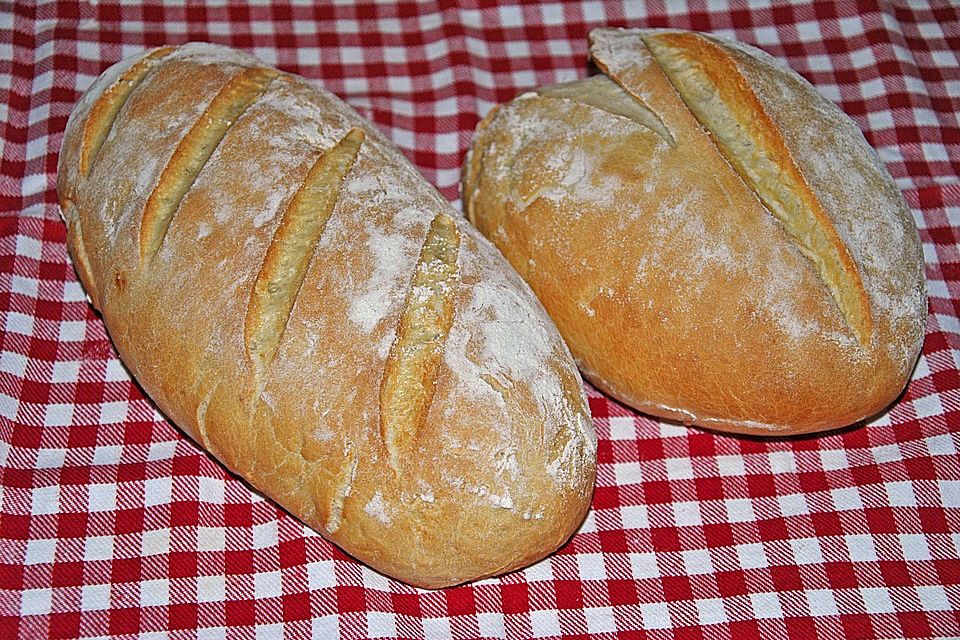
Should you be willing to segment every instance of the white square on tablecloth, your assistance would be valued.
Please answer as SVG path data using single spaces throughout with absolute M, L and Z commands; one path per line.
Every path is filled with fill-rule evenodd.
M 94 484 L 89 486 L 88 497 L 88 507 L 91 512 L 109 512 L 115 510 L 117 505 L 117 484 Z
M 596 607 L 594 608 L 586 608 L 584 611 L 587 623 L 588 632 L 597 634 L 615 632 L 617 629 L 612 607 Z
M 16 293 L 28 296 L 34 298 L 38 298 L 39 280 L 18 275 L 13 275 L 10 284 L 10 291 Z
M 60 323 L 59 334 L 59 340 L 62 342 L 79 342 L 84 340 L 86 334 L 87 324 L 85 321 L 64 321 Z
M 716 457 L 716 462 L 720 476 L 734 477 L 744 476 L 746 474 L 744 460 L 741 456 L 731 455 L 722 455 Z
M 831 471 L 849 468 L 850 465 L 844 450 L 832 449 L 826 449 L 819 452 L 820 462 L 821 466 L 824 471 Z
M 552 567 L 552 561 L 549 556 L 524 569 L 524 575 L 528 583 L 549 581 L 554 578 Z
M 850 559 L 855 562 L 876 562 L 878 559 L 873 537 L 868 534 L 855 534 L 844 536 Z
M 940 434 L 929 437 L 924 440 L 929 455 L 934 456 L 949 456 L 957 454 L 957 450 L 954 444 L 952 434 L 947 433 L 945 434 Z M 956 488 L 960 491 L 960 485 Z
M 928 611 L 950 611 L 955 607 L 951 604 L 947 593 L 944 587 L 939 585 L 933 585 L 929 586 L 917 586 L 915 589 L 922 605 L 923 610 Z
M 667 469 L 667 480 L 690 480 L 693 476 L 693 466 L 690 461 L 690 458 L 668 458 L 665 462 Z
M 821 549 L 819 540 L 816 538 L 798 538 L 790 541 L 794 562 L 799 565 L 820 564 L 824 562 L 824 558 Z
M 4 350 L 0 354 L 0 371 L 12 374 L 23 379 L 25 375 L 27 360 L 26 356 L 18 353 Z
M 814 617 L 822 617 L 837 616 L 839 612 L 833 591 L 828 589 L 806 591 L 805 594 L 809 609 L 810 615 Z
M 210 504 L 224 504 L 225 490 L 224 481 L 219 478 L 211 478 L 202 476 L 198 480 L 199 489 L 198 492 L 198 499 L 203 502 Z
M 728 521 L 732 523 L 743 522 L 752 522 L 757 520 L 753 507 L 753 502 L 749 499 L 738 498 L 736 499 L 725 499 L 724 502 L 726 509 Z
M 20 405 L 17 399 L 2 393 L 0 393 L 0 415 L 10 420 L 15 420 Z
M 636 429 L 633 417 L 615 416 L 609 418 L 610 440 L 633 440 L 636 436 Z
M 22 235 L 17 235 L 15 253 L 16 255 L 31 258 L 38 260 L 41 258 L 41 244 L 37 239 Z
M 545 610 L 541 611 L 530 611 L 531 634 L 533 638 L 537 638 L 561 636 L 561 631 L 558 613 L 554 610 Z
M 308 586 L 312 590 L 330 587 L 334 587 L 337 583 L 334 568 L 334 564 L 332 560 L 321 560 L 323 561 L 312 562 L 307 565 Z
M 170 459 L 174 457 L 176 451 L 177 441 L 165 440 L 167 441 L 156 441 L 150 443 L 147 458 L 150 462 Z M 159 420 L 163 418 L 161 414 L 155 412 L 154 417 Z
M 95 585 L 83 585 L 81 588 L 81 610 L 86 611 L 90 611 L 105 610 L 110 608 L 110 600 L 111 584 L 97 584 Z
M 161 477 L 148 479 L 144 481 L 144 506 L 148 507 L 165 504 L 169 504 L 172 500 L 172 477 Z
M 254 593 L 256 598 L 262 598 L 279 597 L 282 593 L 282 586 L 281 573 L 278 571 L 259 573 L 254 574 Z
M 674 521 L 677 527 L 702 525 L 702 516 L 699 503 L 694 501 L 683 501 L 672 504 L 673 510 Z
M 360 567 L 362 580 L 364 588 L 370 590 L 378 590 L 386 592 L 390 592 L 390 580 L 385 576 L 364 565 Z
M 54 562 L 56 553 L 57 543 L 57 539 L 33 539 L 27 541 L 24 562 L 25 565 L 45 564 Z
M 916 412 L 918 418 L 927 418 L 931 416 L 944 415 L 943 404 L 940 400 L 940 396 L 927 396 L 922 398 L 918 398 L 913 401 L 913 408 Z
M 72 420 L 74 409 L 74 404 L 58 403 L 52 403 L 46 406 L 44 416 L 44 426 L 49 427 L 69 426 Z
M 213 527 L 199 526 L 196 531 L 197 537 L 196 550 L 200 552 L 213 552 L 225 550 L 225 536 L 226 532 L 223 527 Z
M 713 574 L 715 570 L 712 563 L 709 551 L 705 549 L 693 549 L 682 552 L 684 567 L 685 572 L 689 575 Z
M 777 593 L 755 593 L 750 595 L 751 603 L 754 615 L 757 619 L 772 618 L 783 618 L 783 613 Z
M 938 487 L 943 507 L 950 508 L 960 508 L 960 481 L 944 480 L 938 480 Z
M 644 630 L 663 629 L 671 628 L 671 620 L 667 603 L 643 603 L 639 605 L 643 623 Z
M 216 627 L 202 627 L 196 630 L 197 634 L 197 640 L 227 640 L 226 628 L 221 626 Z
M 368 628 L 367 633 L 367 637 L 372 638 L 392 638 L 397 636 L 396 619 L 395 614 L 388 612 L 372 611 L 367 613 L 367 622 Z
M 607 579 L 604 563 L 603 555 L 598 553 L 592 553 L 590 554 L 578 554 L 576 557 L 580 579 L 584 581 L 591 580 L 603 580 Z
M 51 381 L 55 383 L 65 383 L 76 382 L 78 378 L 80 366 L 80 361 L 58 361 L 53 363 L 51 377 Z
M 607 21 L 607 17 L 603 2 L 595 0 L 582 3 L 582 9 L 585 22 L 599 24 L 601 24 Z
M 907 561 L 928 561 L 932 560 L 926 536 L 922 534 L 899 534 L 899 540 L 903 553 L 903 559 Z
M 909 481 L 894 482 L 884 483 L 884 487 L 887 494 L 889 505 L 895 507 L 917 507 L 916 497 L 913 483 Z
M 851 37 L 865 33 L 864 24 L 860 16 L 856 15 L 854 16 L 838 17 L 837 23 L 843 36 Z
M 450 640 L 452 636 L 449 618 L 442 617 L 440 618 L 425 618 L 422 620 L 424 633 L 424 637 L 439 640 Z
M 875 614 L 892 613 L 896 612 L 896 608 L 891 599 L 889 589 L 885 587 L 872 587 L 870 588 L 861 588 L 860 592 L 863 599 L 865 610 L 867 614 Z
M 658 422 L 657 425 L 660 437 L 664 439 L 675 438 L 686 438 L 689 434 L 689 429 L 679 424 L 675 424 L 668 422 Z
M 625 529 L 645 529 L 649 527 L 648 508 L 644 505 L 628 505 L 620 508 L 621 518 Z
M 59 495 L 60 488 L 57 484 L 53 486 L 41 487 L 33 489 L 31 496 L 31 515 L 37 515 L 52 514 L 60 512 Z
M 858 488 L 848 487 L 836 489 L 830 491 L 831 496 L 835 510 L 839 511 L 856 510 L 863 510 L 863 504 Z
M 21 599 L 20 616 L 40 615 L 46 615 L 50 613 L 52 609 L 52 588 L 40 588 L 38 589 L 27 589 L 22 592 Z
M 629 553 L 632 576 L 637 580 L 642 579 L 657 578 L 661 576 L 657 561 L 657 556 L 653 553 Z
M 225 601 L 225 575 L 210 575 L 208 576 L 197 576 L 197 592 L 198 602 L 218 602 Z
M 92 536 L 84 539 L 84 546 L 83 559 L 88 562 L 92 561 L 109 560 L 113 558 L 114 554 L 114 536 Z
M 548 51 L 551 56 L 570 56 L 574 52 L 570 42 L 565 40 L 547 40 L 546 44 Z M 556 80 L 559 82 L 571 81 L 575 79 L 575 74 L 572 72 L 563 73 L 564 70 L 557 70 L 557 75 Z
M 718 598 L 712 598 L 714 599 L 696 600 L 699 623 L 702 625 L 707 625 L 723 623 L 728 621 L 723 600 Z
M 129 405 L 128 401 L 111 401 L 102 403 L 100 410 L 100 424 L 113 424 L 122 423 L 126 421 Z
M 271 624 L 257 625 L 255 628 L 255 640 L 282 640 L 284 637 L 284 627 L 282 623 L 275 623 Z
M 498 11 L 501 25 L 504 27 L 519 27 L 525 25 L 520 7 L 514 6 L 499 6 Z
M 146 556 L 169 553 L 170 543 L 170 529 L 158 529 L 160 530 L 144 531 L 141 544 L 141 555 Z
M 770 566 L 763 545 L 759 543 L 749 543 L 747 544 L 737 545 L 736 549 L 739 560 L 740 568 L 745 569 L 764 568 Z
M 277 545 L 279 540 L 278 523 L 276 520 L 270 520 L 266 522 L 254 525 L 252 535 L 252 541 L 254 549 L 261 549 L 272 548 Z
M 66 449 L 60 448 L 48 448 L 39 450 L 34 466 L 37 469 L 58 469 L 63 468 L 67 452 Z
M 328 615 L 320 616 L 313 619 L 311 623 L 311 636 L 314 638 L 321 638 L 325 640 L 337 640 L 340 638 L 338 614 L 330 614 Z
M 641 468 L 639 463 L 635 462 L 625 462 L 623 463 L 615 463 L 613 467 L 616 484 L 621 487 L 633 484 L 640 484 L 642 481 Z
M 831 59 L 828 55 L 818 54 L 806 56 L 807 67 L 812 71 L 819 72 L 832 71 L 833 67 Z
M 93 457 L 92 464 L 98 466 L 107 466 L 116 465 L 121 458 L 123 451 L 122 445 L 103 445 L 95 448 Z
M 489 612 L 481 612 L 477 614 L 477 619 L 480 635 L 492 638 L 506 638 L 504 619 L 503 613 Z
M 86 295 L 81 283 L 74 281 L 64 282 L 63 289 L 63 302 L 68 303 L 86 301 Z
M 130 380 L 129 374 L 118 359 L 111 359 L 106 361 L 104 382 L 122 381 L 126 381 Z
M 159 606 L 166 606 L 170 604 L 170 580 L 165 578 L 163 579 L 148 580 L 141 583 L 140 588 L 140 607 Z

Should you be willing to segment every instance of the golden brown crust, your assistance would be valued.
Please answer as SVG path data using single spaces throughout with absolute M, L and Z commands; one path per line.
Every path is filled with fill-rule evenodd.
M 658 31 L 599 30 L 591 34 L 593 60 L 629 96 L 638 96 L 658 120 L 629 116 L 629 110 L 598 108 L 596 96 L 578 100 L 576 82 L 562 91 L 524 94 L 481 122 L 464 171 L 464 200 L 469 219 L 498 246 L 532 287 L 560 329 L 586 377 L 602 389 L 641 410 L 716 430 L 781 435 L 841 427 L 879 412 L 901 392 L 922 343 L 925 298 L 918 238 L 902 199 L 854 126 L 795 74 L 747 48 L 702 36 Z M 646 45 L 652 39 L 669 43 L 703 65 L 693 72 L 727 82 L 705 97 L 678 89 L 677 67 L 666 71 Z M 749 116 L 759 133 L 745 144 L 723 128 L 728 113 L 698 119 L 686 100 L 712 100 L 714 95 L 734 105 L 726 108 L 734 124 Z M 784 209 L 801 223 L 795 228 L 772 212 L 764 188 L 789 202 L 809 203 L 798 210 Z M 753 153 L 742 162 L 726 156 L 721 145 Z M 767 167 L 773 167 L 782 180 L 763 180 Z M 811 155 L 803 145 L 817 148 L 823 159 Z M 656 131 L 659 120 L 671 135 Z M 829 176 L 816 164 L 832 166 Z
M 145 205 L 182 142 L 231 79 L 263 66 L 252 58 L 219 46 L 190 44 L 170 52 L 128 97 L 85 178 L 79 171 L 80 130 L 98 96 L 136 61 L 127 61 L 98 79 L 71 116 L 61 152 L 58 186 L 62 202 L 76 202 L 76 221 L 67 228 L 72 253 L 85 242 L 87 265 L 78 267 L 123 360 L 164 413 L 221 461 L 343 549 L 386 574 L 419 586 L 440 587 L 510 570 L 549 554 L 571 534 L 588 509 L 594 475 L 595 445 L 586 405 L 572 358 L 535 297 L 486 240 L 460 218 L 383 137 L 335 97 L 301 79 L 280 73 L 226 128 L 203 162 L 179 201 L 150 260 L 141 262 L 139 237 Z M 453 310 L 443 348 L 431 349 L 431 401 L 424 404 L 415 438 L 405 442 L 403 473 L 395 472 L 387 458 L 380 428 L 380 385 L 408 303 L 407 294 L 433 220 L 450 221 L 461 241 L 455 255 L 457 278 L 444 282 L 443 309 Z M 352 161 L 323 175 L 335 195 L 325 225 L 294 225 L 286 214 L 311 192 L 311 167 L 349 134 L 363 140 Z M 269 358 L 251 358 L 248 318 L 251 308 L 279 317 L 283 325 Z M 283 271 L 279 284 L 292 290 L 292 304 L 250 303 L 256 288 Z M 312 200 L 321 215 L 330 203 L 325 192 Z M 284 241 L 303 231 L 303 242 Z

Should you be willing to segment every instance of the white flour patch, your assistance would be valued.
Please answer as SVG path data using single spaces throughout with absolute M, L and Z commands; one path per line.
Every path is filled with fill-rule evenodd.
M 379 491 L 378 491 L 364 508 L 364 512 L 380 521 L 382 524 L 389 525 L 392 521 L 392 517 L 388 514 L 386 505 Z

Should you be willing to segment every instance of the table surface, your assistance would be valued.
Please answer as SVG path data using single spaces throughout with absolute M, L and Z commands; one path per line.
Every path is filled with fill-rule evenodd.
M 836 638 L 960 636 L 960 291 L 960 60 L 960 11 L 946 3 L 919 5 L 809 2 L 777 7 L 692 1 L 688 3 L 580 2 L 528 5 L 473 2 L 296 3 L 248 8 L 149 3 L 0 2 L 0 341 L 0 636 L 13 637 L 422 637 L 611 637 L 630 630 L 638 637 Z M 573 540 L 546 561 L 511 575 L 444 591 L 421 591 L 380 576 L 348 557 L 234 477 L 161 417 L 119 362 L 100 319 L 89 307 L 68 260 L 55 195 L 57 153 L 70 109 L 95 76 L 122 57 L 158 44 L 205 40 L 241 47 L 284 69 L 318 80 L 380 126 L 450 201 L 457 201 L 459 168 L 478 116 L 527 88 L 586 75 L 586 33 L 601 25 L 693 28 L 735 37 L 784 59 L 855 120 L 886 163 L 912 210 L 923 243 L 930 308 L 925 347 L 908 390 L 890 411 L 869 424 L 819 437 L 769 440 L 727 437 L 658 422 L 588 389 L 599 445 L 598 481 L 591 514 Z

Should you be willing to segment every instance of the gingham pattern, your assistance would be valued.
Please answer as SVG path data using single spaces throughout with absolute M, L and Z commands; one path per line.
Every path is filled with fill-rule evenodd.
M 747 7 L 720 1 L 644 5 L 593 1 L 531 5 L 472 3 L 303 4 L 245 7 L 49 2 L 0 4 L 0 328 L 0 636 L 25 638 L 126 636 L 219 638 L 390 637 L 432 638 L 593 636 L 778 638 L 947 637 L 960 635 L 960 260 L 957 241 L 960 230 L 960 15 L 944 1 L 932 7 L 807 4 Z M 910 386 L 896 407 L 871 425 L 821 437 L 766 441 L 725 437 L 659 423 L 589 391 L 599 442 L 598 482 L 592 512 L 580 532 L 552 558 L 514 575 L 435 593 L 417 590 L 379 576 L 347 557 L 237 480 L 164 421 L 121 366 L 68 261 L 54 193 L 57 155 L 66 119 L 80 93 L 108 64 L 148 46 L 204 39 L 241 47 L 287 70 L 319 79 L 383 128 L 449 200 L 456 200 L 460 164 L 478 116 L 526 88 L 584 75 L 588 29 L 601 25 L 681 27 L 712 31 L 758 45 L 787 61 L 857 120 L 906 194 L 924 241 L 931 309 L 924 352 Z

